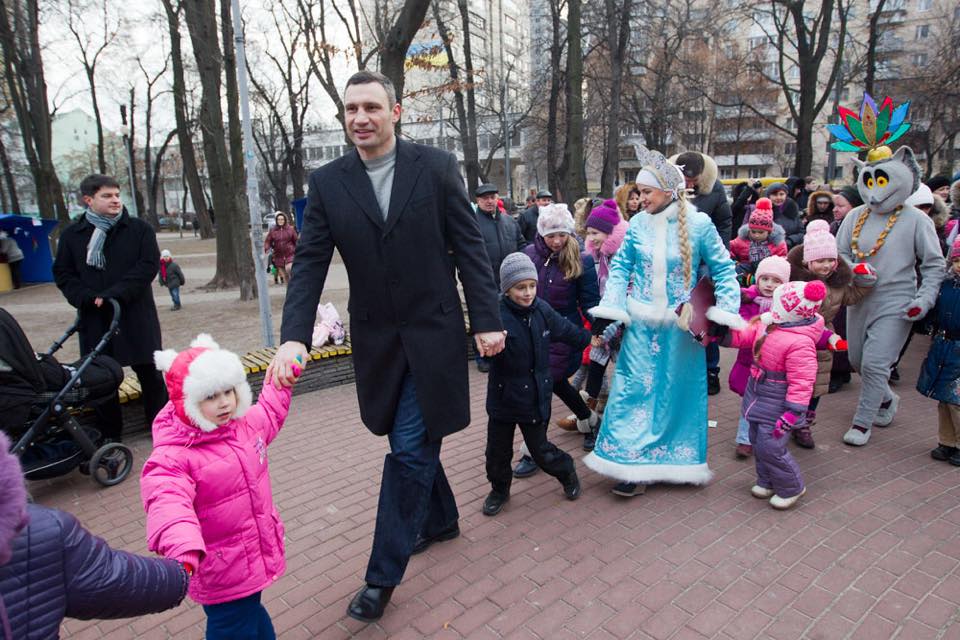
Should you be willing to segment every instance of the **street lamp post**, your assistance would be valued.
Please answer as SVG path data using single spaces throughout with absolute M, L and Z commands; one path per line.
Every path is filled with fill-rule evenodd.
M 260 215 L 260 197 L 257 176 L 257 161 L 255 153 L 250 114 L 246 56 L 239 0 L 231 0 L 237 63 L 238 85 L 241 111 L 245 167 L 251 241 L 258 295 L 263 343 L 267 347 L 274 347 L 272 315 L 263 258 L 263 233 Z

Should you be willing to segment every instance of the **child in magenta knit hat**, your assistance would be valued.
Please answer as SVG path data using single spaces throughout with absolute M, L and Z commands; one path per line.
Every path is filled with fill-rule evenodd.
M 731 257 L 737 264 L 737 272 L 739 276 L 754 274 L 759 263 L 764 259 L 773 255 L 780 256 L 785 256 L 787 252 L 784 229 L 774 222 L 772 204 L 768 198 L 760 198 L 747 223 L 740 228 L 736 237 L 730 243 L 730 251 Z
M 790 279 L 797 281 L 822 281 L 826 286 L 826 296 L 819 311 L 828 329 L 833 330 L 833 320 L 844 306 L 859 303 L 871 290 L 876 281 L 876 277 L 871 268 L 865 263 L 853 269 L 843 260 L 839 260 L 836 240 L 829 230 L 829 223 L 816 218 L 808 224 L 802 243 L 791 250 L 787 258 L 791 267 Z M 816 382 L 804 425 L 792 431 L 792 435 L 797 445 L 806 448 L 815 448 L 811 428 L 815 422 L 817 409 L 821 397 L 828 393 L 833 359 L 833 354 L 828 351 L 821 351 L 817 353 L 818 364 Z

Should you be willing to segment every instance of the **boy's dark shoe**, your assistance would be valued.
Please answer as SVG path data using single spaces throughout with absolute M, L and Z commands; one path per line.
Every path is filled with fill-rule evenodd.
M 375 622 L 381 618 L 394 590 L 394 587 L 381 587 L 368 584 L 356 594 L 348 607 L 348 615 L 357 620 L 368 623 Z
M 411 553 L 414 555 L 421 553 L 435 543 L 454 539 L 460 535 L 460 530 L 456 520 L 451 526 L 435 535 L 430 537 L 425 537 L 419 534 L 418 535 Z
M 573 471 L 562 481 L 565 497 L 569 500 L 575 500 L 579 498 L 581 493 L 581 485 L 578 477 L 575 471 Z
M 711 396 L 719 394 L 721 389 L 719 374 L 715 372 L 708 372 L 708 376 L 707 380 L 708 384 L 708 395 Z
M 492 490 L 485 500 L 482 509 L 483 514 L 487 516 L 494 516 L 498 514 L 509 500 L 509 494 L 503 494 Z
M 960 452 L 958 452 L 951 456 L 948 460 L 949 463 L 954 466 L 960 466 Z
M 513 476 L 516 478 L 525 478 L 534 475 L 539 469 L 539 468 L 531 456 L 522 456 L 520 460 L 514 468 L 513 471 Z
M 594 426 L 589 433 L 584 434 L 583 450 L 589 452 L 594 450 L 598 433 L 598 427 Z
M 948 461 L 952 456 L 957 455 L 960 450 L 954 447 L 938 444 L 938 446 L 930 452 L 932 458 L 939 461 Z
M 637 483 L 626 482 L 622 482 L 615 485 L 611 492 L 618 496 L 627 497 L 633 497 L 644 494 L 646 489 L 646 485 Z

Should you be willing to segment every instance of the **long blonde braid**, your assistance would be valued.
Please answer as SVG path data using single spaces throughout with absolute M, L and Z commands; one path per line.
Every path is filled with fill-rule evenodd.
M 679 247 L 684 269 L 684 287 L 686 291 L 690 291 L 692 284 L 692 250 L 690 242 L 687 215 L 687 205 L 685 192 L 681 190 L 678 195 L 678 231 Z M 683 331 L 688 331 L 693 312 L 692 307 L 688 301 L 683 307 L 677 321 L 679 326 Z

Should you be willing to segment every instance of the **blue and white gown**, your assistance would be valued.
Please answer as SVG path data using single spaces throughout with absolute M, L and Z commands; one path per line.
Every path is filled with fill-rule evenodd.
M 690 288 L 685 287 L 677 227 L 678 203 L 674 202 L 657 214 L 640 212 L 631 219 L 628 232 L 611 265 L 604 296 L 592 316 L 628 322 L 594 451 L 584 458 L 584 463 L 595 471 L 621 481 L 644 483 L 658 482 L 704 484 L 713 476 L 706 462 L 708 418 L 705 349 L 688 333 L 678 328 L 675 308 L 688 300 L 701 264 L 715 282 L 717 305 L 707 314 L 712 321 L 732 326 L 744 325 L 739 315 L 740 293 L 733 262 L 710 218 L 688 203 L 686 215 L 694 271 Z

